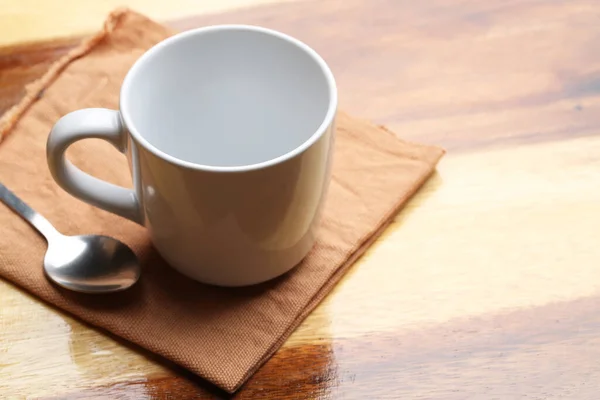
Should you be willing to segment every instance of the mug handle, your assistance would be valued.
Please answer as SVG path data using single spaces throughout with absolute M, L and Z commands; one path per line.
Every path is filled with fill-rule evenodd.
M 131 220 L 143 226 L 143 219 L 139 202 L 134 191 L 101 180 L 81 171 L 65 158 L 65 153 L 69 146 L 82 139 L 95 138 L 107 141 L 124 154 L 127 149 L 127 140 L 119 111 L 101 108 L 89 108 L 75 111 L 68 114 L 59 119 L 50 132 L 47 142 L 47 162 L 53 178 L 63 189 L 72 195 L 92 205 Z

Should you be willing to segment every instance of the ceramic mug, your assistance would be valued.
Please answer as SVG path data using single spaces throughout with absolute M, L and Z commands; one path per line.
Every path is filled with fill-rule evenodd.
M 139 58 L 128 72 L 121 87 L 119 109 L 82 109 L 63 116 L 53 127 L 47 142 L 48 164 L 53 177 L 64 190 L 84 201 L 147 227 L 153 244 L 162 257 L 175 269 L 197 281 L 224 286 L 239 286 L 259 283 L 281 275 L 295 266 L 305 257 L 315 242 L 315 231 L 328 187 L 334 137 L 334 123 L 337 106 L 337 90 L 333 74 L 323 59 L 307 45 L 283 33 L 255 26 L 235 25 L 218 25 L 183 32 L 158 43 Z M 128 157 L 134 189 L 124 188 L 98 179 L 81 171 L 65 159 L 65 151 L 74 142 L 89 138 L 105 139 Z

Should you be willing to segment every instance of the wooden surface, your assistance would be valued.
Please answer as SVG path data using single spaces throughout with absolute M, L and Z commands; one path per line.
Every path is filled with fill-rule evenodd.
M 67 37 L 84 34 L 100 29 L 107 14 L 117 7 L 129 7 L 151 18 L 166 21 L 193 15 L 220 12 L 232 9 L 276 2 L 285 2 L 293 0 L 142 0 L 0 0 L 0 46 L 36 42 L 43 40 Z
M 438 171 L 396 219 L 382 239 L 360 260 L 336 289 L 298 329 L 279 352 L 241 389 L 236 398 L 343 399 L 389 398 L 414 399 L 597 399 L 600 388 L 600 89 L 600 4 L 595 0 L 432 0 L 419 2 L 388 0 L 335 0 L 268 5 L 216 15 L 190 17 L 170 23 L 179 30 L 221 21 L 254 23 L 282 30 L 307 42 L 325 56 L 338 80 L 342 109 L 389 127 L 404 138 L 446 146 L 448 152 Z M 47 307 L 8 284 L 0 282 L 0 394 L 10 397 L 143 399 L 148 398 L 212 398 L 224 395 L 180 370 L 164 364 Z M 3 50 L 0 56 L 0 96 L 2 107 L 18 100 L 19 88 L 66 48 L 64 43 L 52 51 L 52 45 Z

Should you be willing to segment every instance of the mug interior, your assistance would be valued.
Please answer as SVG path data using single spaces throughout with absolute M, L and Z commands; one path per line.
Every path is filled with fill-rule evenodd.
M 287 155 L 318 136 L 327 126 L 335 111 L 335 85 L 330 71 L 322 59 L 312 50 L 300 42 L 287 36 L 262 28 L 247 26 L 217 26 L 183 33 L 164 41 L 147 52 L 135 65 L 126 78 L 121 93 L 121 109 L 130 131 L 159 151 L 184 162 L 215 167 L 238 167 L 259 164 Z

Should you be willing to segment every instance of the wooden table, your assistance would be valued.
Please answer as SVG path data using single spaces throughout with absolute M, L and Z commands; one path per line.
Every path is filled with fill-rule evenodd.
M 448 153 L 436 174 L 400 214 L 382 239 L 360 260 L 333 293 L 308 318 L 283 347 L 242 389 L 236 398 L 407 399 L 597 399 L 600 395 L 600 64 L 600 3 L 596 0 L 431 0 L 427 1 L 367 0 L 292 1 L 206 15 L 184 0 L 170 0 L 168 4 L 187 3 L 189 17 L 163 18 L 179 30 L 210 23 L 233 22 L 254 23 L 285 31 L 311 44 L 330 62 L 339 83 L 341 107 L 348 112 L 388 126 L 403 138 L 446 146 Z M 210 398 L 220 395 L 184 371 L 169 369 L 148 354 L 140 353 L 46 306 L 5 282 L 0 283 L 0 395 L 10 397 L 146 399 L 151 398 Z M 24 83 L 41 74 L 50 62 L 68 49 L 73 41 L 58 40 L 30 45 L 11 44 L 0 51 L 0 112 L 18 100 Z

